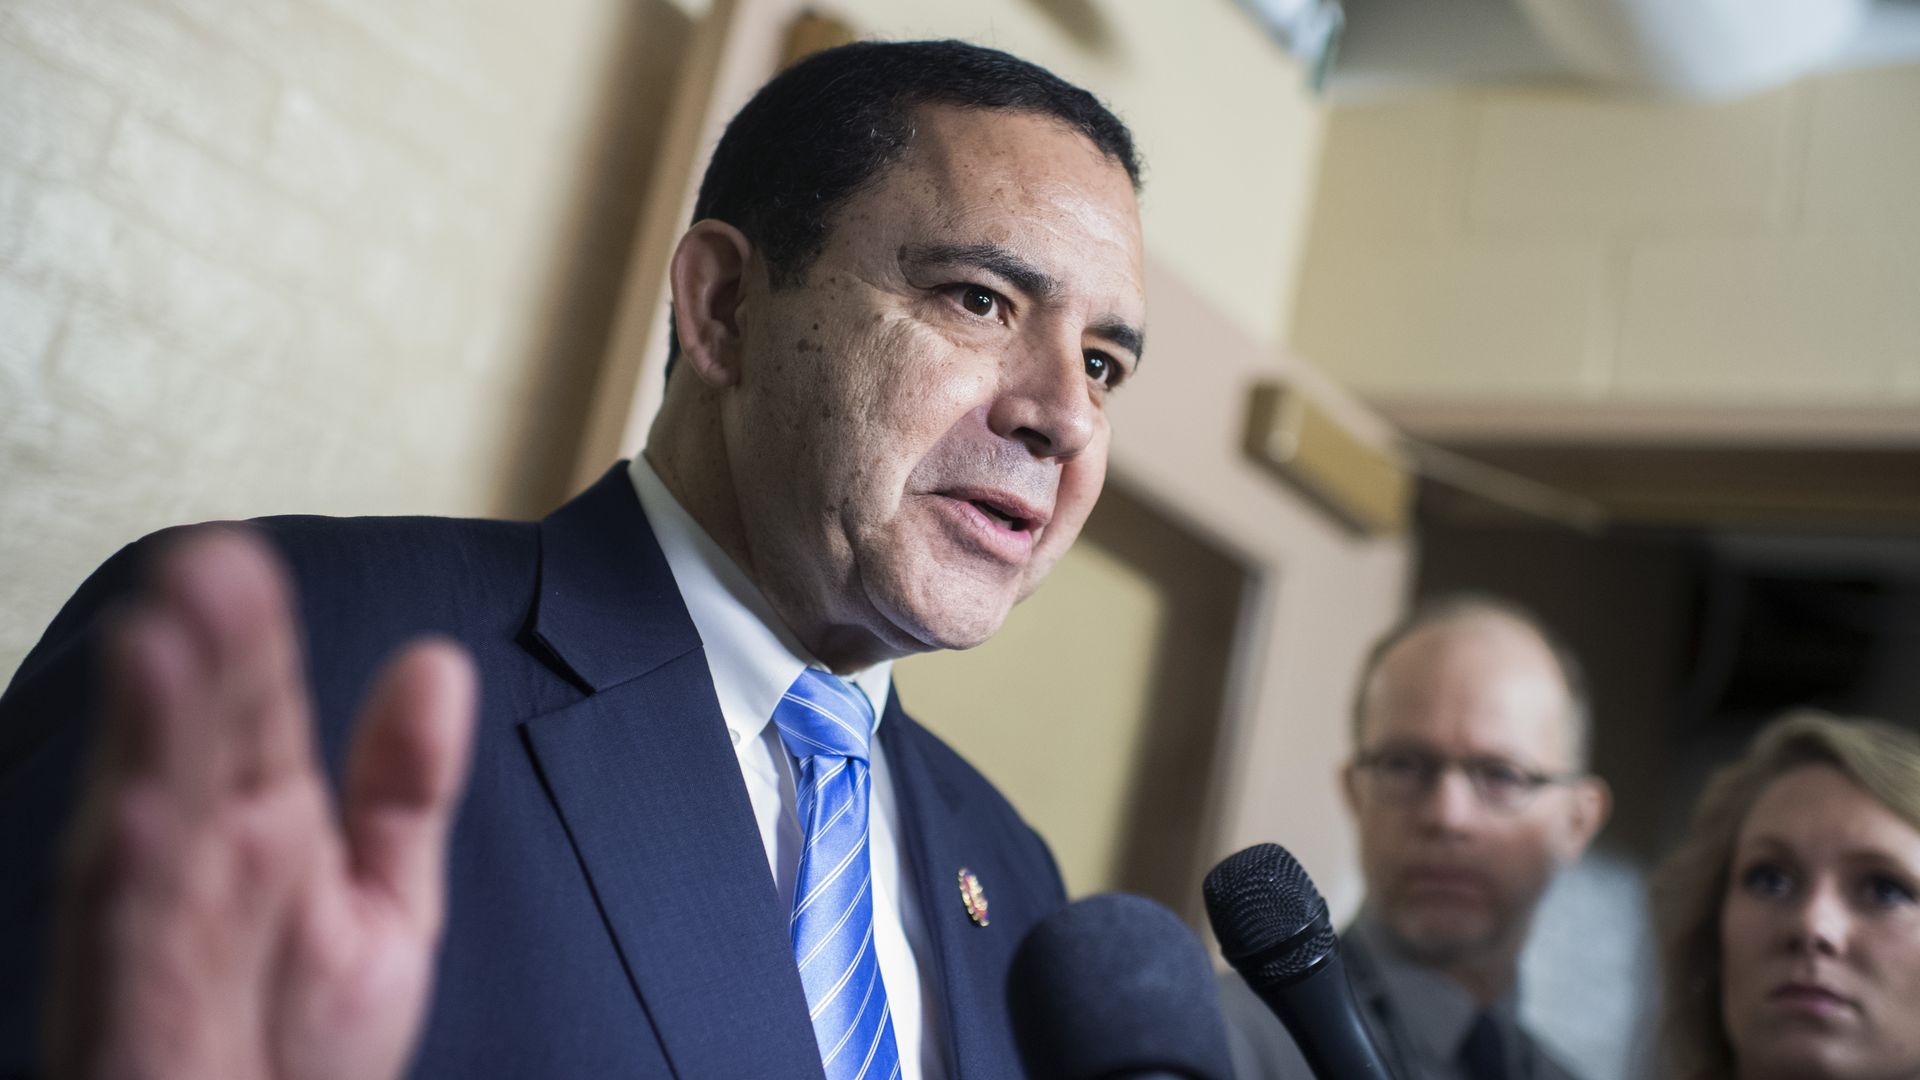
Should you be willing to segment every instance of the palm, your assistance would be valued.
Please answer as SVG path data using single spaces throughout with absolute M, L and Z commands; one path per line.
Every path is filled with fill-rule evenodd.
M 50 1014 L 54 1065 L 61 1076 L 386 1078 L 403 1072 L 427 1000 L 442 911 L 444 849 L 470 738 L 474 678 L 465 655 L 447 644 L 418 644 L 389 665 L 360 720 L 338 816 L 313 758 L 306 690 L 286 586 L 265 548 L 244 534 L 221 530 L 186 541 L 161 562 L 151 595 L 117 629 L 106 657 L 102 745 L 76 838 Z

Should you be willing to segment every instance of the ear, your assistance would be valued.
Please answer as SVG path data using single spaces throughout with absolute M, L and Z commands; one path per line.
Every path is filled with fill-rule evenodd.
M 672 300 L 681 358 L 705 384 L 718 388 L 738 382 L 741 357 L 739 315 L 747 273 L 752 263 L 753 245 L 739 229 L 718 220 L 704 219 L 693 224 L 679 241 L 670 264 Z
M 1589 776 L 1577 781 L 1569 793 L 1568 828 L 1565 834 L 1566 848 L 1562 853 L 1563 861 L 1570 863 L 1581 856 L 1609 818 L 1612 806 L 1611 790 L 1606 781 L 1596 776 Z

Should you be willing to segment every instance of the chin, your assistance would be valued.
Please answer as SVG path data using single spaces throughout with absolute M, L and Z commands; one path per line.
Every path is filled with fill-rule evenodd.
M 1014 603 L 1012 595 L 996 595 L 989 597 L 954 598 L 944 597 L 934 601 L 908 602 L 880 605 L 892 623 L 920 647 L 913 651 L 966 650 L 983 644 L 999 631 Z
M 1064 553 L 1064 549 L 1038 551 L 1024 570 L 1013 603 L 1017 604 L 1026 600 L 1038 591 L 1044 581 L 1060 558 Z
M 966 650 L 982 645 L 998 632 L 1006 617 L 1006 607 L 996 611 L 956 613 L 944 613 L 923 620 L 917 637 L 933 650 Z
M 1751 1056 L 1753 1060 L 1765 1063 L 1773 1075 L 1805 1077 L 1809 1080 L 1820 1080 L 1861 1075 L 1907 1075 L 1904 1073 L 1864 1068 L 1847 1046 L 1838 1045 L 1830 1038 L 1796 1038 L 1790 1036 L 1765 1039 L 1765 1044 L 1746 1053 L 1736 1052 L 1736 1060 Z
M 1492 936 L 1487 919 L 1461 912 L 1419 912 L 1403 917 L 1393 929 L 1404 948 L 1426 962 L 1436 964 L 1449 963 L 1462 957 L 1475 955 L 1486 948 Z
M 1020 595 L 1020 582 L 1013 574 L 986 572 L 966 561 L 924 557 L 874 564 L 862 575 L 873 610 L 892 627 L 894 639 L 902 644 L 902 653 L 969 649 L 982 644 L 998 632 Z

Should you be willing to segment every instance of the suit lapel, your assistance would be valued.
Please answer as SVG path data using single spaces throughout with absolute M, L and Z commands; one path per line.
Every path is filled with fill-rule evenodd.
M 891 695 L 878 735 L 888 757 L 901 817 L 902 844 L 930 941 L 944 1007 L 949 1051 L 948 1076 L 1018 1077 L 1024 1073 L 1006 1040 L 1005 999 L 1001 980 L 982 964 L 980 935 L 1009 932 L 1007 928 L 974 926 L 960 900 L 958 873 L 962 867 L 981 869 L 983 856 L 977 830 L 969 827 L 968 801 L 962 789 L 928 763 L 924 743 L 929 737 L 901 710 L 897 694 Z
M 760 1075 L 775 1061 L 783 1075 L 821 1075 L 813 1030 L 766 857 L 697 634 L 621 467 L 617 467 L 591 489 L 541 523 L 541 579 L 532 637 L 588 694 L 581 702 L 526 721 L 527 743 L 568 831 L 624 963 L 676 1073 L 685 1077 Z

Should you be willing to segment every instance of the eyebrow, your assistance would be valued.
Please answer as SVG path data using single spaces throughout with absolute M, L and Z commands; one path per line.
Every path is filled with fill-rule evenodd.
M 1910 873 L 1920 873 L 1920 869 L 1913 866 L 1898 852 L 1875 846 L 1850 846 L 1839 851 L 1839 860 L 1843 863 L 1887 867 Z M 1787 857 L 1797 861 L 1806 861 L 1799 848 L 1785 838 L 1774 834 L 1760 834 L 1750 838 L 1749 844 L 1755 853 Z M 1736 856 L 1741 850 L 1736 847 Z
M 1782 838 L 1771 834 L 1759 834 L 1747 838 L 1744 847 L 1750 849 L 1763 849 L 1769 853 L 1785 853 L 1792 854 L 1795 850 L 1792 845 Z M 1743 846 L 1737 838 L 1734 850 L 1736 856 L 1742 852 Z
M 1132 353 L 1137 364 L 1144 361 L 1144 332 L 1121 321 L 1107 320 L 1097 322 L 1089 328 L 1091 332 L 1112 342 L 1117 346 Z
M 1058 296 L 1061 288 L 1058 280 L 1005 247 L 991 243 L 904 245 L 899 252 L 900 262 L 912 265 L 959 265 L 976 267 L 988 271 L 1008 282 L 1017 290 L 1044 302 Z M 1131 353 L 1137 365 L 1144 356 L 1144 332 L 1122 319 L 1108 316 L 1097 320 L 1087 328 L 1090 332 Z
M 987 270 L 1002 278 L 1024 293 L 1045 300 L 1058 294 L 1060 287 L 1057 280 L 1008 249 L 993 243 L 975 244 L 919 245 L 902 247 L 900 257 L 902 262 L 926 265 L 965 265 Z

